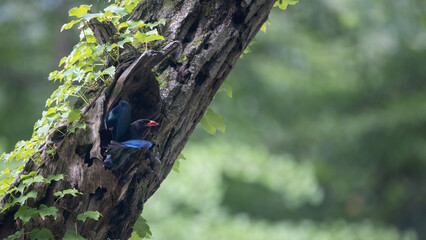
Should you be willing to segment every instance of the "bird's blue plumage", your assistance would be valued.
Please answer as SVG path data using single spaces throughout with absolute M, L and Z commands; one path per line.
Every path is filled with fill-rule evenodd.
M 128 131 L 131 121 L 131 107 L 129 103 L 125 101 L 120 101 L 119 105 L 118 105 L 108 112 L 105 122 L 107 129 L 111 129 L 112 127 L 112 140 L 120 142 L 122 141 L 129 140 L 125 138 L 127 134 L 128 136 Z
M 127 147 L 136 148 L 141 148 L 146 147 L 150 148 L 152 145 L 153 144 L 149 141 L 143 140 L 130 140 L 126 141 L 121 143 L 121 144 Z
M 131 154 L 139 148 L 148 147 L 148 148 L 152 146 L 151 142 L 146 140 L 142 140 L 145 136 L 149 127 L 156 126 L 159 124 L 154 121 L 146 119 L 140 119 L 131 123 L 131 107 L 129 103 L 125 101 L 121 101 L 118 105 L 109 111 L 105 119 L 105 124 L 107 129 L 112 131 L 112 139 L 105 152 L 106 156 L 104 163 L 105 168 L 113 170 L 116 169 L 129 159 Z

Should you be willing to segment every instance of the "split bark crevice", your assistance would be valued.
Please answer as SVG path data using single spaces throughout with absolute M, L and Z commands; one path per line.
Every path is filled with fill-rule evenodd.
M 76 215 L 89 210 L 98 211 L 104 216 L 97 221 L 89 219 L 83 224 L 78 224 L 78 233 L 89 239 L 126 239 L 130 237 L 132 227 L 143 208 L 143 203 L 152 196 L 169 173 L 176 159 L 219 88 L 241 54 L 266 20 L 275 0 L 243 1 L 198 1 L 194 0 L 178 1 L 168 1 L 146 0 L 134 10 L 129 19 L 137 20 L 154 21 L 164 18 L 167 22 L 161 33 L 166 40 L 160 51 L 148 50 L 136 58 L 131 45 L 124 50 L 131 53 L 116 68 L 117 81 L 108 88 L 101 89 L 91 105 L 82 110 L 88 127 L 62 139 L 55 139 L 53 133 L 47 141 L 56 148 L 56 155 L 52 158 L 42 150 L 43 161 L 39 166 L 28 160 L 24 172 L 36 171 L 45 177 L 54 174 L 65 174 L 65 180 L 48 184 L 40 184 L 33 186 L 38 192 L 37 199 L 28 201 L 29 206 L 38 207 L 41 203 L 52 207 L 55 201 L 54 192 L 74 187 L 84 194 L 76 197 L 68 196 L 58 201 L 56 205 L 60 211 L 56 220 L 48 217 L 45 221 L 32 221 L 26 225 L 28 229 L 35 227 L 48 227 L 59 239 L 67 230 L 75 229 Z M 104 114 L 121 100 L 129 101 L 133 108 L 132 119 L 151 118 L 162 124 L 147 137 L 154 144 L 152 148 L 132 151 L 131 160 L 115 171 L 105 170 L 102 163 L 102 139 L 101 134 Z M 10 235 L 21 227 L 19 221 L 13 220 L 13 214 L 17 211 L 16 206 L 0 214 L 0 238 Z M 109 41 L 113 32 L 111 25 L 93 22 L 90 25 L 96 34 L 98 41 Z M 156 75 L 164 85 L 161 89 Z M 156 74 L 151 70 L 157 66 Z

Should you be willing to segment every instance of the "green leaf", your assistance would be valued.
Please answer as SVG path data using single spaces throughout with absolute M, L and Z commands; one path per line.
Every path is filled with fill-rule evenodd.
M 180 153 L 175 162 L 173 166 L 173 170 L 179 173 L 180 172 L 179 167 L 180 169 L 180 162 L 181 164 L 180 160 L 186 160 L 186 159 L 182 153 Z
M 62 26 L 60 31 L 63 32 L 61 31 L 67 30 L 73 27 L 75 24 L 80 22 L 80 20 L 72 20 L 72 21 L 66 24 L 65 24 Z
M 117 45 L 121 48 L 123 47 L 126 42 L 132 42 L 132 38 L 130 37 L 126 37 L 126 38 L 118 42 L 117 41 Z
M 103 70 L 101 73 L 101 75 L 103 74 L 107 74 L 113 77 L 115 73 L 115 68 L 116 67 L 112 66 L 108 68 Z
M 297 1 L 299 0 L 277 0 L 274 5 L 274 7 L 278 7 L 282 10 L 286 10 L 287 6 L 290 5 L 294 5 L 299 2 Z
M 61 116 L 63 118 L 69 120 L 67 121 L 71 123 L 77 121 L 81 118 L 81 111 L 78 109 L 72 109 L 74 110 L 64 112 Z
M 26 175 L 22 175 L 21 177 L 21 181 L 22 180 L 35 176 L 37 173 L 34 171 L 32 171 Z M 14 147 L 17 148 L 21 147 L 24 143 L 25 142 L 21 141 L 16 144 L 19 145 Z
M 49 149 L 51 150 L 46 150 L 46 153 L 54 156 L 56 154 L 56 150 L 54 149 Z
M 26 224 L 32 218 L 35 222 L 38 218 L 38 210 L 35 208 L 28 208 L 28 207 L 24 205 L 23 207 L 22 205 L 14 215 L 14 219 L 20 218 L 22 220 L 23 224 Z
M 8 168 L 4 169 L 0 174 L 0 177 L 2 177 L 7 174 L 10 173 L 10 168 Z
M 45 228 L 39 229 L 40 228 L 35 228 L 31 231 L 30 235 L 30 239 L 32 240 L 36 240 L 36 239 L 40 240 L 44 240 L 53 239 L 54 240 L 54 237 L 52 233 L 49 229 Z
M 152 231 L 151 233 L 150 229 L 149 225 L 148 225 L 146 220 L 141 216 L 143 215 L 139 215 L 139 216 L 136 222 L 133 227 L 133 229 L 137 234 L 138 235 L 143 238 L 150 238 L 152 235 Z
M 157 40 L 165 40 L 163 36 L 156 34 L 152 34 L 148 36 L 145 40 L 147 42 L 149 42 Z
M 128 14 L 128 12 L 125 8 L 116 6 L 109 6 L 103 10 L 106 11 L 104 12 L 109 11 L 116 14 L 121 17 L 123 17 Z
M 77 190 L 73 188 L 74 189 L 67 189 L 62 192 L 65 194 L 69 194 L 73 196 L 76 196 L 78 194 L 83 194 Z
M 223 133 L 225 133 L 225 123 L 223 117 L 217 114 L 212 110 L 209 107 L 201 120 L 201 126 L 209 133 L 213 135 L 215 135 L 216 131 L 216 129 L 218 129 Z
M 23 185 L 28 186 L 35 182 L 43 182 L 44 180 L 44 178 L 40 175 L 38 175 L 32 178 L 29 178 L 22 181 Z
M 118 45 L 115 43 L 111 44 L 107 43 L 106 45 L 105 43 L 105 47 L 108 52 L 109 52 Z
M 126 22 L 124 22 L 120 24 L 117 28 L 119 31 L 121 28 L 128 27 L 128 23 Z
M 91 6 L 87 5 L 80 5 L 79 7 L 75 7 L 70 10 L 69 12 L 69 16 L 75 16 L 79 18 L 83 16 L 85 14 L 90 10 Z
M 23 228 L 13 234 L 4 239 L 5 240 L 13 240 L 20 237 L 24 232 L 24 229 Z
M 31 191 L 25 195 L 20 195 L 22 196 L 16 197 L 13 201 L 13 203 L 18 203 L 22 205 L 26 202 L 27 199 L 31 198 L 36 199 L 37 195 L 38 194 L 36 190 L 33 190 Z
M 146 24 L 149 28 L 153 29 L 151 28 L 158 26 L 159 24 L 157 21 L 152 23 L 148 23 Z
M 50 175 L 47 180 L 47 183 L 49 183 L 53 180 L 54 181 L 58 181 L 64 179 L 64 175 L 63 174 L 59 174 L 57 175 Z
M 46 205 L 42 204 L 41 204 L 39 208 L 39 213 L 41 218 L 44 220 L 45 216 L 53 216 L 56 221 L 58 209 L 55 207 L 47 207 Z
M 125 7 L 126 9 L 129 13 L 133 11 L 133 10 L 137 5 L 140 1 L 141 0 L 125 0 L 123 1 L 122 1 L 120 5 Z
M 92 35 L 86 35 L 87 44 L 88 43 L 97 43 L 97 42 L 96 38 Z
M 87 211 L 83 213 L 82 213 L 77 216 L 77 219 L 83 222 L 87 221 L 86 220 L 86 218 L 91 218 L 95 220 L 98 220 L 100 216 L 103 216 L 97 211 Z
M 131 21 L 127 21 L 128 27 L 131 28 L 137 27 L 140 28 L 146 26 L 146 25 L 143 20 L 137 21 L 129 20 Z
M 65 189 L 67 190 L 55 192 L 54 195 L 54 196 L 58 196 L 60 198 L 64 197 L 65 195 L 69 194 L 73 196 L 77 196 L 77 194 L 81 194 L 78 190 L 74 189 Z
M 63 238 L 61 239 L 64 240 L 85 240 L 87 239 L 83 237 L 78 234 L 73 230 L 68 230 L 65 234 Z
M 49 108 L 45 113 L 44 111 L 44 117 L 52 117 L 56 112 L 56 108 L 52 107 L 53 108 Z
M 73 110 L 69 112 L 69 114 L 67 118 L 70 123 L 73 122 L 74 122 L 80 119 L 81 117 L 81 111 L 78 109 L 73 109 Z
M 230 98 L 232 98 L 232 88 L 230 84 L 226 82 L 224 82 L 221 86 L 218 91 L 219 92 L 225 91 L 227 96 Z
M 88 21 L 93 18 L 98 18 L 98 19 L 102 18 L 104 14 L 102 13 L 88 13 L 84 14 L 80 17 L 83 19 L 87 21 Z
M 262 26 L 260 30 L 264 32 L 265 34 L 266 32 L 267 25 L 271 25 L 271 21 L 268 19 Z
M 146 34 L 139 31 L 134 35 L 134 36 L 137 41 L 135 42 L 145 42 L 145 40 L 147 37 L 147 35 Z
M 42 135 L 46 134 L 49 130 L 50 129 L 50 125 L 49 124 L 45 124 L 43 125 L 37 129 L 36 133 L 38 134 L 42 134 Z
M 86 128 L 87 125 L 83 123 L 79 123 L 74 126 L 69 126 L 68 129 L 69 132 L 74 133 L 77 128 L 83 129 L 87 129 Z
M 68 68 L 63 72 L 63 75 L 67 77 L 67 78 L 71 78 L 73 74 L 78 72 L 79 68 L 73 66 Z M 76 50 L 78 51 L 73 52 L 73 54 L 69 56 L 72 56 L 70 62 L 71 60 L 71 64 L 78 60 L 82 52 L 80 50 Z
M 215 135 L 216 131 L 216 127 L 215 129 L 208 121 L 205 115 L 204 115 L 201 120 L 200 123 L 203 129 L 208 133 L 212 135 Z
M 2 198 L 6 193 L 10 185 L 13 181 L 15 176 L 11 175 L 10 176 L 6 178 L 1 181 L 0 182 L 0 198 Z

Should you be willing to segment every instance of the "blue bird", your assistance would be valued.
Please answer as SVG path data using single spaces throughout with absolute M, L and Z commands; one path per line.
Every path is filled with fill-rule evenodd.
M 129 103 L 125 101 L 120 101 L 120 103 L 110 111 L 108 113 L 105 119 L 105 124 L 107 129 L 112 131 L 112 141 L 123 142 L 129 140 L 138 139 L 142 139 L 145 135 L 150 127 L 158 126 L 159 124 L 153 120 L 145 119 L 140 119 L 135 121 L 131 124 L 131 107 Z
M 106 153 L 105 151 L 106 157 L 104 163 L 105 168 L 113 170 L 121 166 L 130 156 L 135 150 L 145 147 L 151 147 L 152 143 L 143 139 L 147 133 L 150 127 L 158 126 L 159 124 L 153 120 L 145 119 L 140 119 L 130 124 L 131 120 L 131 107 L 129 103 L 125 101 L 120 101 L 120 103 L 110 111 L 108 113 L 105 119 L 105 124 L 107 129 L 112 131 L 112 140 L 108 146 Z

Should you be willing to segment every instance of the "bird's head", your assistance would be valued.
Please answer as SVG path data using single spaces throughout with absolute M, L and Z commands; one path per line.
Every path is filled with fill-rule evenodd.
M 138 120 L 133 122 L 130 127 L 130 133 L 132 138 L 130 139 L 136 139 L 143 138 L 152 126 L 153 127 L 160 125 L 156 122 L 152 120 L 146 119 L 140 119 Z
M 140 120 L 135 121 L 131 124 L 133 128 L 138 129 L 145 129 L 150 127 L 154 127 L 159 125 L 160 124 L 152 120 L 146 119 L 138 119 Z
M 156 122 L 152 120 L 146 119 L 142 119 L 135 121 L 139 126 L 144 127 L 152 127 L 160 125 Z

